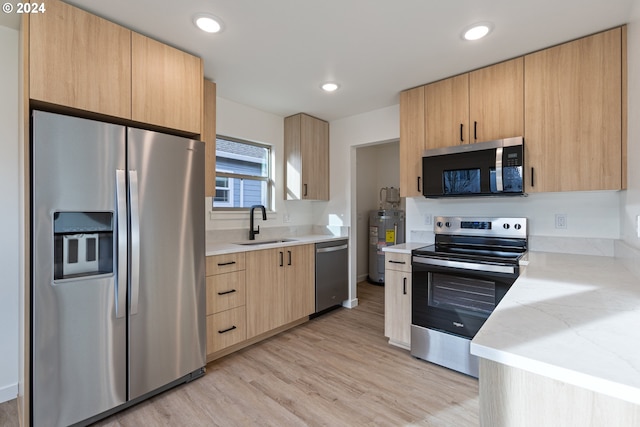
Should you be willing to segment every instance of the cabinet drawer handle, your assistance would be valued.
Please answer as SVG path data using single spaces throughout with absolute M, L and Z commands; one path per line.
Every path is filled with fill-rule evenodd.
M 216 293 L 221 296 L 221 295 L 225 295 L 233 293 L 237 292 L 236 291 L 235 289 L 232 289 L 230 290 Z
M 236 264 L 236 262 L 234 261 L 229 261 L 231 262 L 219 263 L 216 265 L 220 266 L 226 266 Z
M 303 197 L 307 197 L 308 193 L 308 185 L 306 184 L 304 184 L 304 192 Z
M 407 263 L 404 261 L 398 261 L 390 260 L 387 262 L 395 264 L 403 264 L 403 265 Z
M 531 167 L 531 187 L 534 187 L 534 169 L 535 168 Z
M 281 251 L 279 251 L 279 266 L 282 267 L 283 267 L 284 263 L 283 258 L 283 252 Z
M 419 177 L 421 176 L 417 177 L 417 191 L 420 192 L 421 192 L 421 177 Z
M 460 141 L 463 142 L 464 142 L 463 132 L 464 126 L 461 122 L 460 127 Z
M 288 265 L 291 266 L 292 264 L 292 253 L 291 251 L 287 251 L 288 253 Z
M 231 327 L 223 330 L 218 330 L 218 333 L 221 334 L 232 331 L 233 330 L 237 329 L 237 327 L 235 325 Z
M 474 121 L 474 140 L 477 140 L 477 121 Z
M 405 276 L 403 279 L 403 294 L 406 295 L 407 293 L 407 279 Z

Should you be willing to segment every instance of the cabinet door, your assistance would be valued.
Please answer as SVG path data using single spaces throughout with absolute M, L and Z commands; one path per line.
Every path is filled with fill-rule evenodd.
M 523 58 L 521 57 L 477 70 L 469 73 L 469 122 L 471 142 L 480 142 L 524 135 L 524 73 Z
M 29 15 L 29 87 L 31 99 L 127 119 L 131 119 L 131 31 L 108 21 L 56 0 L 46 2 L 47 9 L 45 13 Z
M 400 93 L 400 169 L 400 191 L 402 197 L 416 197 L 422 194 L 422 185 L 421 181 L 422 171 L 422 156 L 425 146 L 425 90 L 423 86 L 409 90 Z
M 269 249 L 265 250 L 250 251 L 246 253 L 246 303 L 247 325 L 247 340 L 284 324 L 284 254 L 282 249 Z
M 329 200 L 329 123 L 302 113 L 284 118 L 284 139 L 285 157 L 284 174 L 286 183 L 284 196 L 285 200 Z
M 307 115 L 302 115 L 301 120 L 301 130 L 302 176 L 302 193 L 303 199 L 314 200 L 329 200 L 329 123 Z
M 313 313 L 315 309 L 315 245 L 294 246 L 284 247 L 286 270 L 284 286 L 285 309 L 284 323 L 288 323 L 300 319 Z
M 132 68 L 131 76 L 132 86 L 132 120 L 173 129 L 181 130 L 193 134 L 201 134 L 201 119 L 203 99 L 203 71 L 201 59 L 136 33 L 132 33 L 131 46 Z
M 472 142 L 469 138 L 470 133 L 469 126 L 469 74 L 464 74 L 430 84 L 425 87 L 426 145 L 427 149 L 451 146 Z
M 411 273 L 397 270 L 385 269 L 385 334 L 389 339 L 390 343 L 404 348 L 409 349 L 411 341 Z
M 525 56 L 525 140 L 528 192 L 576 191 L 581 190 L 613 190 L 622 188 L 622 64 L 621 29 L 617 28 Z M 534 171 L 533 177 L 528 173 Z

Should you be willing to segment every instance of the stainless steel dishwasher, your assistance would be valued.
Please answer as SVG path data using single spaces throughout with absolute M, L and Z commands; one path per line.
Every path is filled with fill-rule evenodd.
M 316 243 L 315 272 L 316 314 L 335 306 L 342 304 L 343 301 L 348 299 L 349 294 L 348 273 L 348 239 L 341 239 L 328 242 Z

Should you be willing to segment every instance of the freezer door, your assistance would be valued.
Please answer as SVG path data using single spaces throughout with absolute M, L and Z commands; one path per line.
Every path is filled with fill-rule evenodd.
M 118 126 L 38 111 L 33 111 L 31 200 L 32 252 L 31 284 L 32 288 L 32 344 L 31 353 L 32 383 L 32 420 L 34 426 L 67 426 L 112 408 L 126 401 L 126 294 L 120 292 L 122 305 L 118 314 L 116 302 L 118 273 L 117 232 L 119 224 L 126 228 L 126 220 L 118 224 L 116 214 L 116 169 L 125 169 L 125 128 Z
M 205 245 L 204 143 L 158 133 L 129 128 L 128 141 L 131 224 L 131 245 L 129 375 L 129 398 L 134 399 L 165 385 L 204 366 L 206 349 L 205 314 Z

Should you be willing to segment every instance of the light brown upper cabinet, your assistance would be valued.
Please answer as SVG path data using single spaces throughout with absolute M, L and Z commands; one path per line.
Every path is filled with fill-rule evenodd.
M 425 85 L 425 105 L 424 109 L 426 117 L 425 146 L 428 149 L 444 147 L 469 143 L 469 73 Z
M 623 104 L 623 81 L 624 53 L 623 32 L 620 27 L 525 56 L 525 140 L 528 192 L 545 192 L 591 190 L 616 190 L 624 187 L 622 167 L 624 147 L 622 128 L 626 108 Z
M 201 139 L 205 144 L 205 197 L 215 197 L 216 146 L 216 83 L 204 79 L 203 112 L 203 119 L 201 135 Z
M 426 148 L 436 148 L 469 143 L 473 143 L 524 135 L 524 112 L 523 87 L 524 83 L 523 58 L 521 57 L 430 84 L 425 86 Z
M 400 192 L 402 197 L 413 197 L 420 196 L 422 191 L 422 184 L 421 180 L 422 170 L 422 155 L 425 148 L 425 86 L 414 88 L 400 93 L 400 160 L 401 164 L 400 171 Z
M 202 60 L 199 58 L 149 38 L 136 33 L 132 33 L 131 49 L 132 59 L 132 119 L 141 122 L 197 134 L 201 132 L 200 122 L 202 110 L 203 78 Z
M 29 15 L 29 87 L 31 99 L 121 118 L 131 118 L 131 31 L 118 25 L 57 0 L 47 0 L 46 13 Z
M 198 136 L 201 132 L 203 93 L 203 72 L 201 59 L 156 41 L 135 33 L 123 27 L 57 0 L 48 0 L 46 13 L 29 15 L 27 22 L 28 28 L 29 87 L 30 99 L 47 103 L 181 131 Z
M 301 113 L 284 118 L 284 139 L 285 161 L 284 169 L 285 183 L 285 200 L 329 200 L 329 126 L 328 122 Z

